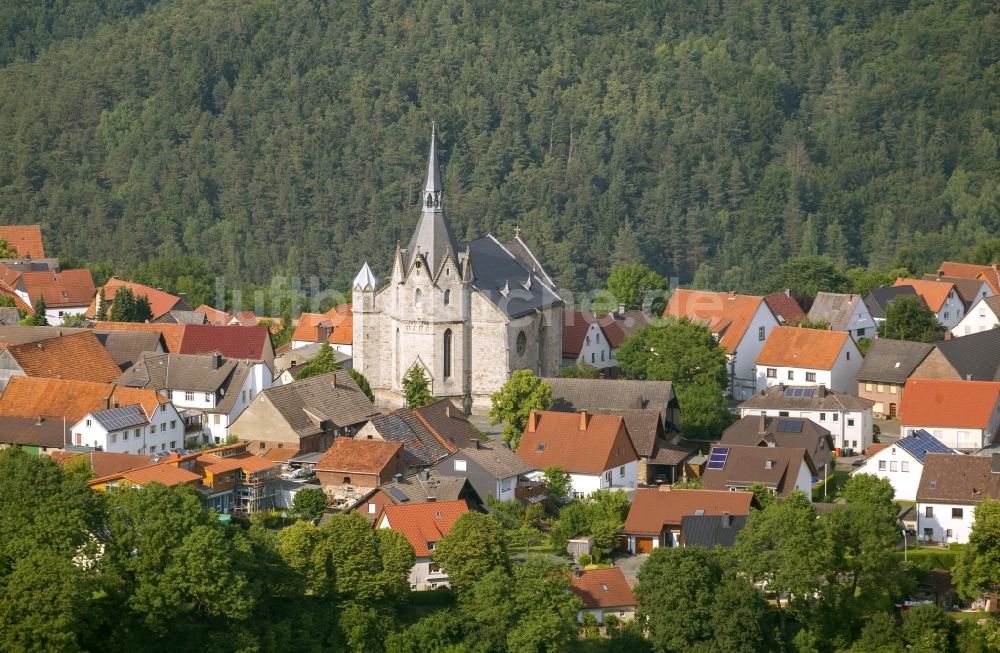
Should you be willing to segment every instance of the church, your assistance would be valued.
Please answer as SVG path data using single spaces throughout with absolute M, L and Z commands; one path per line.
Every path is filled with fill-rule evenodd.
M 517 369 L 530 369 L 538 376 L 558 376 L 560 372 L 563 304 L 554 283 L 519 235 L 504 243 L 491 234 L 459 246 L 445 215 L 445 202 L 436 150 L 436 136 L 433 129 L 421 213 L 407 248 L 396 248 L 389 280 L 383 285 L 366 262 L 353 283 L 353 366 L 367 378 L 378 402 L 398 407 L 403 404 L 402 379 L 414 364 L 424 370 L 433 396 L 450 398 L 467 412 L 488 412 L 491 397 Z

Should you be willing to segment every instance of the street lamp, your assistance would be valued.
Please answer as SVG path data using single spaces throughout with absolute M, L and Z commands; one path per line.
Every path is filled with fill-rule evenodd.
M 903 537 L 904 547 L 904 562 L 908 561 L 907 560 L 907 547 L 906 530 L 904 527 L 901 531 Z

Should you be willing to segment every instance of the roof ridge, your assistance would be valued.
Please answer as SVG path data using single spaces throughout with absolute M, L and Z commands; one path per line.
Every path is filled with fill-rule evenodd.
M 421 423 L 444 448 L 451 454 L 455 453 L 459 450 L 444 438 L 441 434 L 439 434 L 423 416 L 420 412 L 419 409 L 413 409 L 413 413 Z

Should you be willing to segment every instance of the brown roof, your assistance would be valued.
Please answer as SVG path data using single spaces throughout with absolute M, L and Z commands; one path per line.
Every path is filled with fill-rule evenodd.
M 120 373 L 120 369 L 93 333 L 89 330 L 60 337 L 12 346 L 7 349 L 27 376 L 70 379 L 87 381 L 108 382 L 115 380 Z
M 340 437 L 335 440 L 333 444 L 324 454 L 314 467 L 318 471 L 330 471 L 359 473 L 379 475 L 386 469 L 403 448 L 403 444 L 376 440 L 357 440 L 347 437 Z
M 224 311 L 202 304 L 195 309 L 196 311 L 204 314 L 207 322 L 209 324 L 220 326 L 228 324 L 232 318 L 230 314 Z
M 986 429 L 1000 396 L 1000 382 L 926 379 L 911 379 L 906 380 L 899 412 L 900 421 L 902 425 Z
M 46 448 L 61 448 L 66 444 L 68 436 L 66 431 L 71 425 L 64 425 L 62 419 L 44 419 L 40 421 L 34 417 L 22 417 L 0 416 L 0 443 L 36 446 Z
M 8 242 L 17 252 L 20 257 L 37 259 L 45 257 L 42 235 L 40 225 L 6 225 L 0 227 L 0 237 Z
M 130 454 L 95 451 L 81 453 L 65 452 L 54 452 L 51 457 L 62 466 L 81 458 L 87 460 L 93 472 L 93 477 L 102 477 L 150 465 L 150 457 Z
M 513 451 L 502 443 L 495 441 L 481 442 L 476 446 L 472 446 L 461 449 L 461 453 L 474 461 L 497 479 L 504 479 L 530 472 L 534 469 L 529 465 Z
M 665 487 L 663 491 L 647 488 L 641 488 L 636 491 L 623 530 L 630 535 L 659 535 L 666 526 L 679 526 L 683 516 L 696 514 L 719 515 L 726 513 L 733 515 L 748 515 L 754 495 L 749 492 L 732 492 L 724 490 L 680 489 L 669 489 Z
M 331 308 L 327 313 L 302 313 L 292 336 L 292 340 L 308 342 L 327 342 L 331 344 L 351 345 L 353 341 L 353 313 L 351 304 L 345 304 Z M 320 326 L 326 337 L 321 339 Z
M 72 307 L 80 307 L 85 306 L 93 300 L 96 291 L 90 271 L 86 269 L 69 269 L 57 273 L 49 271 L 33 271 L 21 273 L 16 286 L 25 291 L 33 304 L 37 301 L 39 296 L 43 297 L 47 308 Z
M 619 566 L 601 569 L 581 570 L 579 576 L 571 575 L 571 589 L 583 602 L 584 609 L 603 609 L 627 607 L 634 607 L 636 602 L 633 592 L 625 578 L 623 571 Z
M 579 356 L 583 348 L 586 336 L 591 326 L 597 319 L 592 313 L 577 311 L 563 311 L 562 338 L 562 357 L 567 358 L 575 358 Z
M 218 326 L 206 324 L 185 324 L 179 348 L 175 353 L 190 354 L 202 354 L 217 351 L 229 358 L 256 360 L 269 360 L 268 352 L 274 353 L 270 348 L 270 335 L 268 329 L 262 326 L 245 327 L 236 325 L 228 326 Z
M 166 323 L 139 323 L 104 321 L 96 321 L 93 325 L 94 330 L 105 331 L 109 330 L 128 331 L 137 331 L 152 332 L 160 334 L 164 341 L 167 351 L 176 353 L 180 352 L 184 332 L 187 325 Z
M 979 297 L 980 290 L 984 284 L 989 287 L 988 282 L 983 279 L 977 278 L 972 279 L 960 277 L 953 277 L 945 275 L 933 274 L 924 274 L 922 279 L 928 281 L 942 281 L 954 284 L 956 291 L 961 299 L 967 306 L 971 306 Z
M 190 310 L 189 306 L 179 297 L 161 290 L 137 283 L 118 279 L 111 279 L 103 286 L 105 302 L 109 305 L 108 314 L 110 314 L 110 306 L 113 301 L 118 288 L 125 287 L 130 288 L 136 297 L 143 295 L 148 298 L 152 314 L 152 319 L 156 319 L 175 308 L 182 310 Z M 96 295 L 87 310 L 86 316 L 92 318 L 96 316 L 96 306 L 97 298 Z
M 140 404 L 148 417 L 158 405 L 167 401 L 154 390 L 121 387 L 113 384 L 74 380 L 31 377 L 12 377 L 0 399 L 0 415 L 34 418 L 38 416 L 64 417 L 70 422 L 76 422 L 88 413 L 107 409 L 109 401 L 114 405 L 121 406 Z
M 299 449 L 293 448 L 275 447 L 258 454 L 260 457 L 271 461 L 285 463 L 295 457 L 299 454 Z
M 609 345 L 613 348 L 619 348 L 624 340 L 649 323 L 649 317 L 640 311 L 631 310 L 618 314 L 607 314 L 600 319 L 599 324 L 607 339 Z
M 533 411 L 519 445 L 518 455 L 537 470 L 556 465 L 568 472 L 596 474 L 639 459 L 629 436 L 622 417 L 610 415 L 592 415 L 585 412 L 577 413 L 568 413 L 552 411 Z
M 741 340 L 763 300 L 763 297 L 720 292 L 700 291 L 677 289 L 671 296 L 662 318 L 686 318 L 706 324 L 711 331 L 719 336 L 719 342 L 728 352 L 733 353 Z
M 897 278 L 893 286 L 912 286 L 916 292 L 925 302 L 932 311 L 936 313 L 941 309 L 949 295 L 955 288 L 953 283 L 945 281 L 940 281 L 904 278 Z
M 756 360 L 756 364 L 801 368 L 829 370 L 833 368 L 849 337 L 848 332 L 781 326 L 773 329 Z
M 402 533 L 412 546 L 417 557 L 428 557 L 432 554 L 428 546 L 442 539 L 461 515 L 469 511 L 466 501 L 456 500 L 455 501 L 431 502 L 385 506 L 383 513 L 378 522 L 379 526 L 387 522 L 389 528 Z
M 974 504 L 986 498 L 1000 500 L 1000 462 L 995 454 L 991 456 L 976 456 L 927 453 L 916 495 L 917 502 L 932 502 Z
M 809 460 L 806 450 L 802 448 L 763 447 L 727 445 L 714 445 L 710 451 L 710 461 L 713 452 L 721 447 L 729 450 L 722 469 L 706 468 L 702 478 L 703 486 L 707 489 L 723 490 L 732 487 L 746 487 L 758 483 L 774 490 L 780 498 L 786 496 L 794 489 L 801 463 Z
M 833 444 L 829 430 L 808 419 L 801 417 L 771 417 L 760 415 L 748 415 L 737 421 L 724 431 L 720 443 L 724 445 L 739 445 L 768 447 L 805 448 L 814 467 L 820 468 L 829 460 Z
M 834 391 L 823 386 L 798 386 L 779 383 L 752 397 L 739 405 L 739 409 L 766 409 L 812 411 L 865 411 L 871 409 L 876 402 L 849 394 Z M 873 344 L 881 341 L 881 339 L 876 339 Z
M 981 265 L 964 263 L 950 262 L 945 261 L 940 265 L 939 271 L 943 276 L 965 278 L 980 279 L 987 282 L 995 294 L 1000 294 L 1000 273 L 996 264 L 990 265 Z
M 806 317 L 805 313 L 796 300 L 786 293 L 775 293 L 773 294 L 764 296 L 764 301 L 768 306 L 772 313 L 781 325 L 792 325 Z
M 142 486 L 155 482 L 170 487 L 185 484 L 198 484 L 203 478 L 197 473 L 165 463 L 160 463 L 134 469 L 111 475 L 113 477 L 96 478 L 91 481 L 91 485 L 112 480 L 114 476 L 127 480 L 137 485 Z

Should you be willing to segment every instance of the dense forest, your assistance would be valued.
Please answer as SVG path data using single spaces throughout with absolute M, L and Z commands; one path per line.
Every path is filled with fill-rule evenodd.
M 929 269 L 1000 230 L 1000 16 L 988 0 L 868 3 L 849 0 L 647 0 L 636 2 L 450 0 L 345 2 L 311 0 L 66 0 L 41 3 L 7 3 L 0 20 L 0 223 L 42 223 L 50 252 L 127 271 L 152 258 L 181 256 L 227 278 L 265 284 L 273 274 L 312 275 L 343 289 L 365 259 L 386 275 L 393 246 L 414 227 L 432 120 L 438 124 L 448 210 L 459 239 L 521 231 L 565 288 L 601 287 L 613 263 L 642 263 L 685 282 L 752 290 L 776 263 L 794 255 L 824 254 L 842 267 Z

